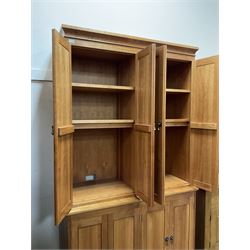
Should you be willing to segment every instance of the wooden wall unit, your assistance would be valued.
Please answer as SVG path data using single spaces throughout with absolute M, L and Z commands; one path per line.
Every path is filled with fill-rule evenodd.
M 161 41 L 91 30 L 62 24 L 61 34 L 53 29 L 53 48 L 54 134 L 55 214 L 55 223 L 60 225 L 62 247 L 83 249 L 194 249 L 195 219 L 195 195 L 198 188 L 210 191 L 216 190 L 218 183 L 218 56 L 196 61 L 195 54 L 198 48 Z

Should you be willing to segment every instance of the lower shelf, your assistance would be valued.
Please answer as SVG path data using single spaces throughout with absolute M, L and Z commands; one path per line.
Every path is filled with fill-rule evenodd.
M 87 186 L 78 187 L 73 189 L 73 207 L 95 204 L 120 198 L 124 198 L 134 196 L 134 190 L 124 183 L 120 181 L 111 181 L 113 182 L 108 182 L 100 184 L 95 184 Z
M 190 185 L 190 183 L 175 176 L 169 174 L 165 176 L 165 196 L 175 195 L 176 194 L 188 192 L 199 190 L 195 187 Z

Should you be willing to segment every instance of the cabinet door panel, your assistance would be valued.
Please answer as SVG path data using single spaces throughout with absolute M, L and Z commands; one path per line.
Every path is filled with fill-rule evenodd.
M 164 247 L 164 211 L 163 209 L 161 210 L 149 212 L 147 214 L 147 226 L 146 224 L 147 232 L 147 238 L 146 236 L 147 242 L 147 249 L 163 249 Z
M 188 194 L 179 195 L 175 197 L 171 198 L 166 202 L 165 211 L 165 236 L 173 237 L 166 242 L 165 243 L 165 249 L 190 249 L 194 249 L 194 240 L 195 218 L 195 193 L 186 193 Z
M 74 128 L 72 125 L 72 99 L 71 76 L 71 48 L 68 42 L 55 30 L 52 31 L 53 43 L 53 96 L 54 118 L 54 160 L 55 206 L 55 223 L 59 224 L 72 207 L 72 164 L 73 160 L 72 155 L 72 145 L 73 141 L 72 134 Z
M 155 164 L 154 191 L 155 201 L 161 204 L 164 204 L 164 200 L 165 168 L 165 128 L 164 123 L 165 125 L 166 111 L 166 74 L 167 64 L 166 66 L 167 60 L 167 46 L 165 45 L 158 48 L 156 52 L 156 76 L 155 111 L 155 123 L 161 123 L 161 128 L 155 131 Z
M 87 216 L 83 217 L 82 218 L 80 214 L 79 216 L 74 216 L 71 220 L 71 228 L 70 232 L 71 236 L 70 247 L 72 249 L 103 249 L 107 248 L 107 215 L 96 216 L 88 218 Z
M 190 146 L 190 155 L 191 177 L 193 184 L 200 188 L 209 191 L 217 190 L 218 180 L 218 56 L 208 58 L 199 60 L 194 65 L 195 78 L 192 83 L 191 92 L 192 90 L 191 101 L 191 123 Z
M 129 217 L 125 218 L 122 218 L 114 221 L 114 249 L 134 249 L 134 217 Z
M 109 249 L 139 249 L 140 242 L 139 235 L 140 235 L 139 230 L 139 208 L 135 208 L 134 206 L 130 206 L 128 205 L 114 210 L 113 213 L 108 215 L 108 245 Z
M 153 205 L 154 193 L 153 187 L 154 177 L 154 136 L 155 106 L 155 58 L 156 48 L 154 44 L 139 52 L 136 56 L 136 82 L 135 86 L 136 98 L 136 103 L 135 132 L 135 151 L 136 185 L 135 190 L 137 195 L 150 205 Z
M 184 202 L 183 204 L 173 203 L 173 206 L 171 212 L 171 216 L 173 219 L 173 229 L 172 227 L 173 232 L 174 240 L 173 239 L 174 245 L 174 249 L 188 249 L 189 237 L 189 217 L 190 209 L 189 204 Z
M 101 249 L 102 244 L 101 243 L 101 224 L 96 225 L 80 228 L 78 231 L 79 245 L 79 249 Z

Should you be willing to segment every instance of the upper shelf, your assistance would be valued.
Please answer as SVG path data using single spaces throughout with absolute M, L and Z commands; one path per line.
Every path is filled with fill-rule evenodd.
M 134 87 L 130 86 L 111 85 L 103 84 L 98 84 L 80 83 L 72 83 L 72 89 L 74 90 L 85 91 L 89 91 L 110 92 L 121 92 L 130 91 L 134 91 Z
M 188 126 L 189 122 L 189 119 L 187 118 L 183 118 L 185 119 L 166 119 L 166 123 L 165 126 L 168 127 L 175 127 Z
M 181 89 L 167 88 L 166 91 L 167 93 L 171 94 L 186 93 L 186 94 L 190 93 L 190 90 L 186 89 Z
M 104 128 L 102 129 L 109 128 L 132 128 L 134 123 L 134 120 L 124 119 L 114 119 L 110 120 L 73 120 L 72 122 L 74 126 L 75 130 L 80 129 L 95 129 Z

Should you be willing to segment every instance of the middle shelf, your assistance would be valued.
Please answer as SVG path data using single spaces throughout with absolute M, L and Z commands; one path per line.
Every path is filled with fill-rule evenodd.
M 182 119 L 166 119 L 165 124 L 166 127 L 175 127 L 188 126 L 189 122 L 189 119 L 188 118 L 184 118 Z
M 121 92 L 134 91 L 135 88 L 131 86 L 119 85 L 101 84 L 80 83 L 74 83 L 73 81 L 72 85 L 72 89 L 75 90 L 93 92 L 99 91 L 102 92 Z
M 132 128 L 134 123 L 134 120 L 126 119 L 111 119 L 109 120 L 73 120 L 72 123 L 73 124 L 75 129 L 91 129 L 108 128 Z

